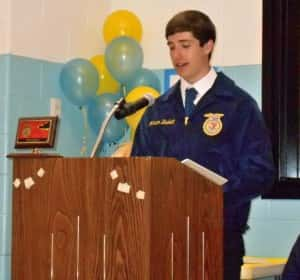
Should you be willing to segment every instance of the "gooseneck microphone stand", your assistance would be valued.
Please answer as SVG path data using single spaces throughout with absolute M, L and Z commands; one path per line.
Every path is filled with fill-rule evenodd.
M 123 98 L 121 98 L 121 99 L 117 101 L 107 116 L 102 124 L 98 134 L 96 142 L 93 147 L 90 157 L 91 158 L 93 158 L 94 157 L 99 146 L 100 145 L 104 135 L 105 130 L 108 124 L 115 112 L 117 110 L 125 103 L 125 99 Z

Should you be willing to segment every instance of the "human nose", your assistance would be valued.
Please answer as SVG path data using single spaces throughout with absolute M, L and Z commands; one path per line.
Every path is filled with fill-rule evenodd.
M 172 54 L 171 54 L 174 60 L 177 60 L 182 58 L 182 54 L 181 50 L 177 48 L 178 49 L 174 49 L 172 52 Z

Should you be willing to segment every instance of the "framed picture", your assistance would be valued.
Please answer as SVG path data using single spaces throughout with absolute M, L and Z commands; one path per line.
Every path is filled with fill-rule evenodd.
M 51 117 L 47 116 L 45 117 L 32 117 L 20 118 L 18 122 L 18 126 L 16 136 L 15 148 L 35 148 L 48 147 L 50 148 L 54 146 L 58 117 Z

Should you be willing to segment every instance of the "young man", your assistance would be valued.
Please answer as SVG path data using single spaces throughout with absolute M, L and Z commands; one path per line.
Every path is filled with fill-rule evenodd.
M 300 234 L 294 244 L 289 256 L 288 261 L 284 269 L 282 276 L 282 280 L 299 280 L 300 278 Z
M 198 11 L 184 11 L 174 16 L 168 23 L 166 27 L 166 37 L 173 65 L 180 77 L 179 81 L 163 95 L 157 99 L 155 104 L 146 111 L 136 131 L 132 152 L 132 156 L 153 156 L 174 157 L 179 160 L 189 158 L 227 178 L 229 182 L 224 185 L 224 280 L 240 280 L 240 268 L 244 251 L 243 235 L 247 229 L 247 222 L 251 200 L 266 190 L 272 183 L 274 170 L 271 152 L 271 146 L 262 115 L 255 101 L 245 91 L 241 89 L 230 79 L 222 73 L 217 73 L 210 65 L 210 58 L 213 51 L 216 38 L 215 26 L 208 16 Z M 151 125 L 160 120 L 171 120 L 168 125 Z M 192 103 L 189 99 L 192 94 L 196 95 Z

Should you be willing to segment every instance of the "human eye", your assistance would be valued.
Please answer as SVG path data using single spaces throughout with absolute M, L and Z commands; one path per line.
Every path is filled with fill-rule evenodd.
M 169 46 L 169 50 L 172 51 L 176 48 L 173 46 Z
M 174 44 L 170 43 L 166 44 L 168 45 L 169 50 L 174 50 L 175 48 Z
M 192 45 L 188 42 L 184 42 L 180 45 L 184 48 L 188 48 Z

